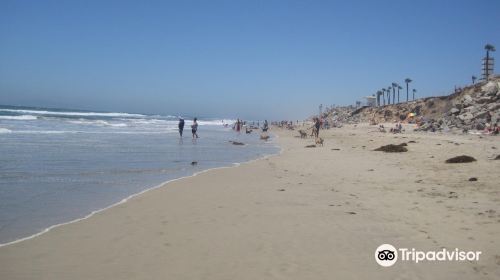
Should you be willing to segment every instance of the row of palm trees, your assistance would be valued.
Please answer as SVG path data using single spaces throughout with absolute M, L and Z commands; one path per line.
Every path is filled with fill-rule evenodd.
M 386 88 L 382 88 L 382 89 L 376 92 L 377 104 L 377 106 L 386 105 L 386 98 L 387 100 L 387 105 L 391 104 L 391 89 L 392 91 L 392 104 L 396 104 L 396 89 L 397 91 L 397 103 L 401 102 L 400 101 L 400 92 L 403 88 L 402 86 L 397 83 L 393 82 L 390 86 Z M 406 102 L 410 101 L 409 100 L 409 84 L 413 81 L 409 78 L 406 78 L 404 82 L 406 83 Z M 416 89 L 412 89 L 413 96 L 413 100 L 415 100 L 415 95 L 417 91 Z M 382 100 L 383 104 L 381 102 Z

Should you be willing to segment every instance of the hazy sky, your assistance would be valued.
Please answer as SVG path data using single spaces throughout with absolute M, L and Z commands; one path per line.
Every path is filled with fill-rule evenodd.
M 403 83 L 404 78 L 410 77 L 420 96 L 448 94 L 454 86 L 470 83 L 471 75 L 480 76 L 481 59 L 484 55 L 484 45 L 489 42 L 500 49 L 500 0 L 434 1 L 275 1 L 271 0 L 227 1 L 50 1 L 0 0 L 0 104 L 58 107 L 96 110 L 254 118 L 303 118 L 316 112 L 319 104 L 350 104 L 394 82 Z

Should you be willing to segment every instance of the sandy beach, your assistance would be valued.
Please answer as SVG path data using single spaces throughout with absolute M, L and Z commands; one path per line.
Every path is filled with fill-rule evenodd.
M 217 169 L 172 182 L 133 198 L 127 202 L 98 213 L 87 219 L 55 228 L 35 238 L 0 248 L 0 279 L 252 279 L 500 279 L 500 197 L 499 180 L 500 160 L 492 160 L 500 151 L 500 137 L 412 132 L 409 126 L 403 134 L 380 133 L 375 126 L 359 125 L 320 131 L 325 143 L 323 147 L 306 148 L 314 139 L 299 139 L 297 131 L 274 129 L 283 150 L 281 154 L 243 164 L 237 167 Z M 479 262 L 462 261 L 452 262 L 399 262 L 388 268 L 380 267 L 374 260 L 375 248 L 384 243 L 421 250 L 458 249 L 482 252 Z M 408 143 L 408 153 L 388 153 L 372 151 L 382 145 Z M 446 164 L 445 159 L 460 155 L 470 155 L 478 161 L 470 163 Z M 473 176 L 478 181 L 468 181 Z

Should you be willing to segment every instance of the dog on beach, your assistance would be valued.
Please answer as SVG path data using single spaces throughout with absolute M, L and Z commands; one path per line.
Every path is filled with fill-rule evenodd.
M 300 138 L 307 138 L 307 132 L 306 132 L 302 130 L 297 131 L 300 133 Z
M 321 145 L 322 147 L 324 142 L 323 138 L 319 137 L 315 140 L 316 145 Z

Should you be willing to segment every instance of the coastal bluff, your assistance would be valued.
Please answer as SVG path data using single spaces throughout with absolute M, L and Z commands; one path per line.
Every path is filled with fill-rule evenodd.
M 351 106 L 341 107 L 334 107 L 324 113 L 323 117 L 327 119 L 333 123 L 337 122 L 344 123 L 359 123 L 364 122 L 375 123 L 394 122 L 406 120 L 410 113 L 414 113 L 418 118 L 422 118 L 424 122 L 420 130 L 427 130 L 431 128 L 438 130 L 482 130 L 489 124 L 494 124 L 500 122 L 500 76 L 496 76 L 488 81 L 483 81 L 458 90 L 450 95 L 444 96 L 422 98 L 412 101 L 375 107 L 366 107 L 356 108 Z

